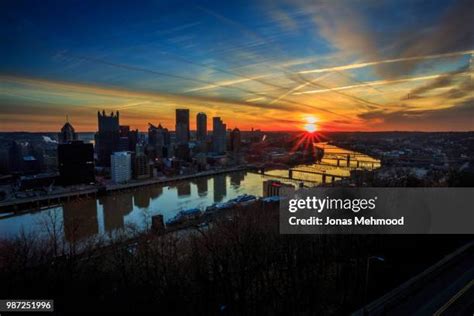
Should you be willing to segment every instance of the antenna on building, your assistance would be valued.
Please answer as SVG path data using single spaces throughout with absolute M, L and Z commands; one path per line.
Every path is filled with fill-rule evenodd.
M 68 114 L 66 116 L 66 122 L 69 123 Z

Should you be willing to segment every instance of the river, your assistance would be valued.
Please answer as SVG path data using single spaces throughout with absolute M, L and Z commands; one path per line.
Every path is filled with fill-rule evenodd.
M 140 229 L 149 228 L 152 215 L 163 214 L 166 220 L 176 215 L 180 210 L 197 207 L 203 210 L 214 203 L 224 202 L 243 194 L 262 196 L 263 188 L 263 181 L 275 176 L 282 177 L 288 177 L 288 170 L 272 170 L 263 175 L 250 172 L 235 172 L 207 177 L 202 177 L 180 182 L 174 185 L 165 185 L 157 184 L 125 191 L 121 191 L 97 198 L 86 198 L 65 203 L 60 206 L 8 216 L 0 217 L 0 238 L 7 238 L 15 236 L 22 232 L 37 234 L 45 233 L 47 227 L 51 227 L 53 223 L 66 241 L 85 239 L 99 235 L 110 233 L 132 225 Z M 380 167 L 380 162 L 370 157 L 332 146 L 326 145 L 325 150 L 325 156 L 320 164 L 296 166 L 295 169 L 310 168 L 317 171 L 326 172 L 331 175 L 348 176 L 351 170 L 357 168 L 357 160 L 365 162 L 358 164 L 360 168 L 364 167 L 368 169 Z M 293 183 L 303 182 L 307 185 L 315 185 L 322 182 L 322 175 L 305 173 L 295 171 L 293 175 L 293 181 L 280 179 L 282 181 L 289 181 Z M 348 153 L 354 155 L 348 166 L 346 157 Z

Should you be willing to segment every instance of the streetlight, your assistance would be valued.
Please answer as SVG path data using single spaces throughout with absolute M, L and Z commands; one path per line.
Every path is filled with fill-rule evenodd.
M 377 260 L 381 262 L 385 262 L 385 258 L 381 256 L 367 256 L 366 267 L 365 287 L 364 294 L 364 303 L 363 314 L 366 315 L 367 315 L 367 309 L 366 309 L 368 302 L 367 303 L 368 289 L 369 277 L 370 261 L 373 260 Z

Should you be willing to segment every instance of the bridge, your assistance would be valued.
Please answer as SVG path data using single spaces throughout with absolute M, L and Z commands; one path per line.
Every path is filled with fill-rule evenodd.
M 376 167 L 380 166 L 380 162 L 373 160 L 353 160 L 352 163 L 349 156 L 344 159 L 340 158 L 330 158 L 336 160 L 336 164 L 325 163 L 321 163 L 309 166 L 299 166 L 288 169 L 288 178 L 281 175 L 265 175 L 265 168 L 263 167 L 257 168 L 260 174 L 267 176 L 289 180 L 296 180 L 321 183 L 326 184 L 330 178 L 332 184 L 335 180 L 340 180 L 350 177 L 350 171 L 356 169 L 373 169 Z M 321 176 L 321 181 L 294 178 L 294 172 L 295 173 L 311 174 Z M 345 164 L 341 164 L 341 161 L 345 161 Z
M 298 167 L 300 168 L 290 168 L 288 171 L 288 177 L 293 180 L 293 172 L 304 173 L 308 174 L 321 175 L 322 179 L 322 183 L 325 184 L 328 177 L 332 178 L 331 179 L 331 184 L 332 182 L 333 184 L 336 179 L 341 180 L 350 176 L 350 175 L 345 176 L 341 175 L 332 174 L 327 172 L 323 170 L 317 170 L 316 168 L 312 170 L 308 168 L 304 168 Z
M 321 169 L 323 167 L 318 167 L 319 165 L 313 166 L 301 166 L 294 168 L 288 169 L 288 175 L 287 177 L 280 175 L 265 174 L 264 167 L 259 170 L 261 175 L 267 177 L 283 179 L 290 181 L 299 183 L 302 181 L 306 182 L 323 183 L 327 183 L 328 178 L 330 178 L 332 183 L 337 180 L 342 180 L 342 179 L 350 177 L 350 173 L 346 175 L 336 174 L 331 173 Z M 307 174 L 320 175 L 322 180 L 306 179 L 294 178 L 294 172 L 299 173 Z M 333 168 L 334 171 L 339 168 Z
M 291 179 L 287 177 L 278 175 L 265 174 L 261 174 L 262 176 L 263 177 L 269 179 L 278 179 L 285 180 L 285 182 L 289 182 L 294 184 L 298 186 L 303 182 L 314 183 L 315 185 L 321 183 L 319 180 L 311 179 L 308 180 L 304 179 L 299 179 L 293 178 Z
M 351 160 L 350 158 L 334 157 L 326 157 L 322 159 L 326 159 L 335 160 L 336 162 L 336 166 L 341 167 L 351 167 L 351 164 L 357 168 L 361 168 L 365 166 L 367 168 L 373 169 L 380 166 L 380 162 L 372 160 Z M 352 162 L 356 162 L 353 165 Z M 328 164 L 326 165 L 330 165 L 332 164 Z M 340 162 L 342 161 L 343 163 Z
M 369 166 L 373 169 L 374 169 L 376 165 L 380 166 L 380 162 L 374 159 L 370 160 L 367 160 L 371 158 L 370 157 L 364 154 L 358 153 L 346 153 L 339 152 L 335 153 L 325 153 L 323 159 L 329 159 L 336 160 L 336 164 L 337 166 L 341 166 L 341 161 L 345 162 L 345 166 L 349 167 L 351 166 L 351 162 L 355 162 L 356 169 L 357 168 L 359 168 L 364 165 Z M 357 159 L 357 157 L 362 157 L 366 159 Z M 354 159 L 352 161 L 352 158 L 356 158 Z

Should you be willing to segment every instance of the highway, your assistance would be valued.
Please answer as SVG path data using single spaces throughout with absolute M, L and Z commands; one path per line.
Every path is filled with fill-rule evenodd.
M 465 315 L 472 316 L 474 313 L 474 286 L 472 285 L 474 278 L 474 249 L 471 248 L 470 253 L 466 254 L 459 262 L 456 262 L 428 280 L 416 291 L 402 301 L 398 302 L 397 306 L 389 311 L 386 315 Z M 465 313 L 458 314 L 453 311 L 464 311 Z M 466 288 L 466 292 L 459 292 Z M 460 293 L 459 297 L 455 296 Z
M 474 280 L 473 280 L 465 286 L 434 314 L 435 316 L 450 315 L 467 315 L 471 316 L 474 312 Z
M 451 253 L 421 273 L 403 283 L 378 299 L 370 303 L 366 306 L 354 312 L 352 315 L 392 315 L 449 316 L 454 315 L 465 316 L 474 316 L 474 241 L 471 242 Z

